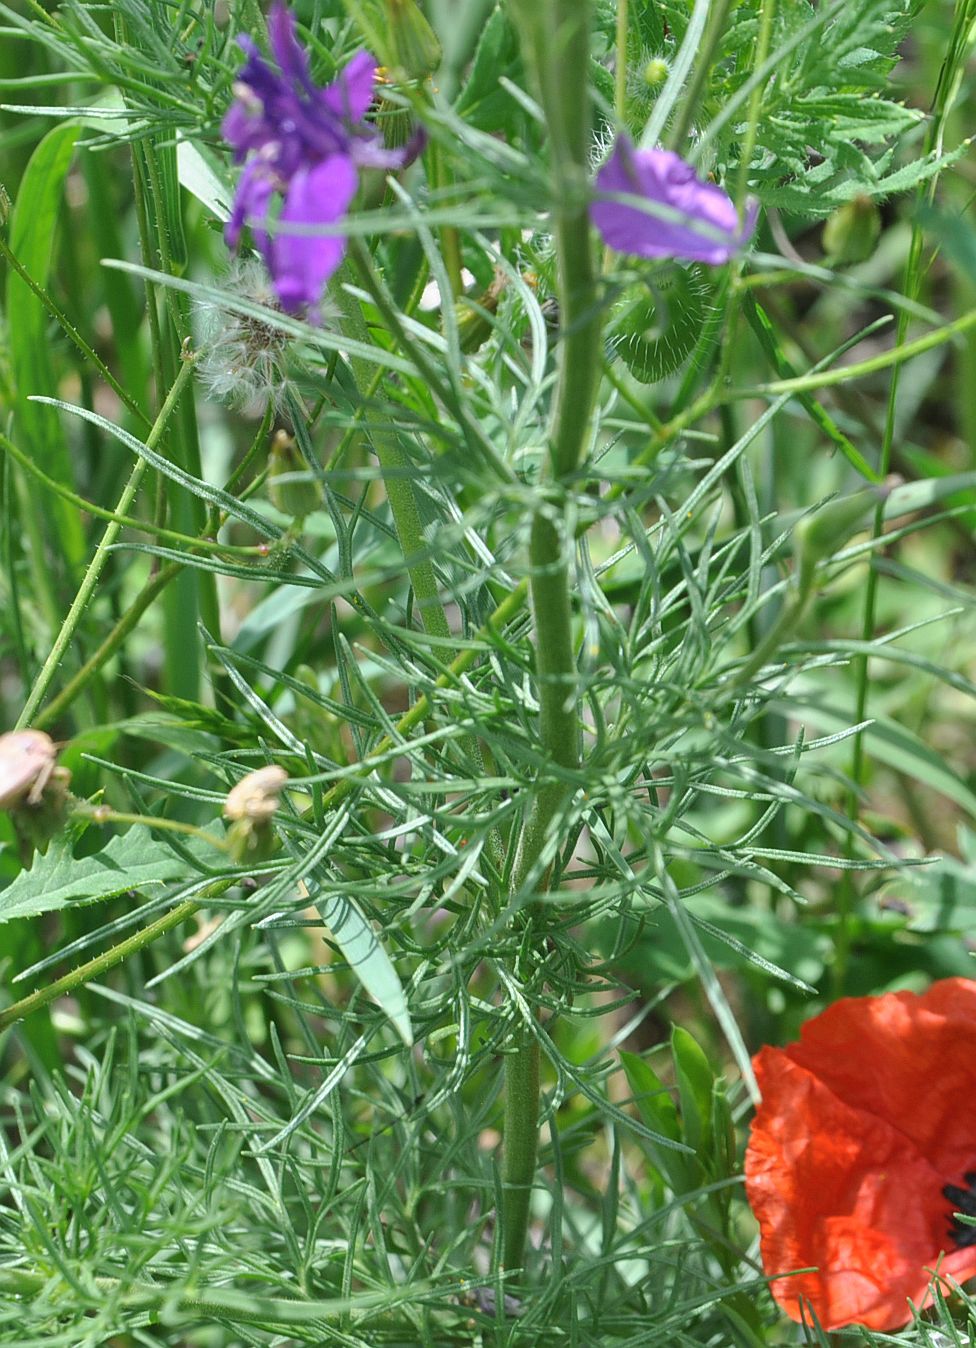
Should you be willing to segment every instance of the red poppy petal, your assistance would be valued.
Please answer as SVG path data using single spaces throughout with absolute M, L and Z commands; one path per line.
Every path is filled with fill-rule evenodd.
M 909 1137 L 948 1181 L 959 1182 L 964 1171 L 976 1168 L 976 1120 L 961 1102 L 976 1097 L 976 981 L 951 978 L 935 984 L 923 995 L 903 991 L 878 997 L 844 998 L 802 1027 L 800 1043 L 786 1048 L 791 1059 L 809 1070 L 848 1104 L 878 1116 Z
M 933 986 L 922 998 L 909 993 L 841 1001 L 805 1025 L 800 1042 L 785 1049 L 763 1048 L 754 1061 L 762 1096 L 746 1155 L 746 1192 L 760 1224 L 763 1261 L 776 1300 L 793 1319 L 800 1319 L 801 1298 L 809 1302 L 828 1331 L 855 1322 L 880 1330 L 895 1330 L 910 1321 L 910 1302 L 922 1306 L 933 1270 L 959 1281 L 976 1275 L 976 1246 L 957 1248 L 949 1233 L 951 1205 L 941 1192 L 947 1182 L 963 1184 L 962 1174 L 976 1169 L 976 1123 L 966 1105 L 976 1083 L 976 983 L 955 978 Z M 792 1277 L 779 1277 L 804 1267 L 817 1270 Z
M 760 1224 L 763 1265 L 770 1276 L 813 1267 L 816 1271 L 772 1282 L 774 1298 L 791 1317 L 799 1320 L 801 1297 L 810 1303 L 827 1330 L 855 1321 L 879 1329 L 893 1329 L 909 1321 L 908 1297 L 919 1297 L 928 1283 L 921 1269 L 933 1256 L 932 1229 L 944 1220 L 947 1205 L 939 1192 L 939 1180 L 907 1140 L 881 1121 L 848 1107 L 809 1072 L 795 1065 L 784 1051 L 765 1047 L 754 1061 L 763 1099 L 754 1123 L 746 1159 L 746 1193 Z M 897 1241 L 886 1228 L 885 1216 L 894 1215 Z M 928 1212 L 915 1201 L 920 1195 L 929 1197 Z

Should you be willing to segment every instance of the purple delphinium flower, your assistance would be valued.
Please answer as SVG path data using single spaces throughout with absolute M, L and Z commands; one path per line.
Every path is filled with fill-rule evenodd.
M 294 19 L 280 0 L 275 0 L 268 21 L 271 48 L 278 68 L 268 65 L 249 36 L 237 39 L 248 58 L 234 86 L 236 100 L 223 119 L 223 135 L 233 148 L 236 163 L 244 163 L 225 237 L 229 246 L 236 249 L 244 223 L 249 223 L 283 309 L 293 313 L 307 305 L 313 319 L 325 284 L 345 255 L 345 239 L 327 228 L 343 218 L 356 192 L 359 167 L 399 168 L 405 160 L 404 150 L 385 150 L 378 132 L 364 120 L 372 99 L 376 61 L 364 51 L 351 58 L 334 83 L 322 89 L 313 82 L 305 52 L 297 40 Z M 275 197 L 283 199 L 274 233 L 265 226 Z
M 626 136 L 620 134 L 609 159 L 597 173 L 595 185 L 600 197 L 590 206 L 591 219 L 607 245 L 620 252 L 647 258 L 675 258 L 715 265 L 723 264 L 752 237 L 758 206 L 753 202 L 741 226 L 735 205 L 721 188 L 697 178 L 694 169 L 675 153 L 663 149 L 637 150 Z M 652 206 L 667 207 L 667 216 L 618 200 L 599 199 L 611 194 L 641 198 Z

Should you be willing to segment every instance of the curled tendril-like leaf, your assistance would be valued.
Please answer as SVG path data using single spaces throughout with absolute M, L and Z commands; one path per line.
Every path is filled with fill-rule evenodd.
M 619 356 L 636 379 L 643 383 L 654 383 L 677 371 L 690 356 L 701 333 L 708 302 L 708 286 L 700 266 L 683 268 L 674 266 L 627 288 L 611 312 L 608 344 L 611 355 Z

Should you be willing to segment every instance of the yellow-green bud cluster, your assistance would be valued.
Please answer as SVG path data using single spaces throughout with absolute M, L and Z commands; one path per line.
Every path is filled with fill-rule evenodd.
M 872 255 L 877 245 L 881 231 L 881 216 L 877 205 L 870 197 L 859 195 L 835 210 L 825 223 L 822 240 L 827 262 L 835 266 L 848 266 L 864 261 Z

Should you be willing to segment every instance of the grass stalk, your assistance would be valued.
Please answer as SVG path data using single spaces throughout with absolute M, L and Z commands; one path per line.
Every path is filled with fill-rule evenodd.
M 64 655 L 74 637 L 82 616 L 92 597 L 109 556 L 110 550 L 123 526 L 117 519 L 108 524 L 89 564 L 79 589 L 41 670 L 36 679 L 17 722 L 17 729 L 29 725 L 51 686 Z M 155 448 L 159 441 L 192 373 L 193 359 L 188 357 L 183 363 L 146 440 L 148 448 Z M 145 459 L 139 459 L 133 467 L 116 509 L 116 515 L 124 516 L 132 503 L 148 465 Z

